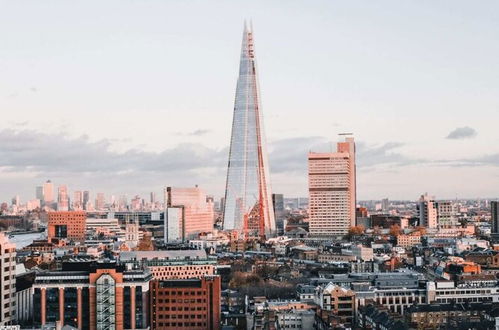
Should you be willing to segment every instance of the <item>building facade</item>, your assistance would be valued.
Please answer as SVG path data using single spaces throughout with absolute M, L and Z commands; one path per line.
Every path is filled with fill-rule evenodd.
M 48 237 L 49 241 L 53 238 L 65 238 L 78 241 L 84 241 L 86 232 L 86 212 L 82 211 L 58 211 L 56 212 L 48 212 Z
M 155 280 L 150 282 L 150 305 L 151 309 L 150 318 L 150 324 L 152 329 L 179 329 L 202 330 L 215 330 L 220 329 L 221 299 L 221 281 L 219 276 L 205 276 L 199 279 L 166 280 L 164 281 Z
M 499 202 L 497 201 L 491 201 L 491 214 L 492 228 L 491 232 L 494 234 L 499 234 Z
M 73 262 L 63 264 L 62 270 L 41 272 L 36 275 L 34 285 L 34 310 L 40 312 L 34 314 L 34 326 L 41 326 L 58 324 L 62 326 L 67 325 L 80 329 L 103 330 L 142 329 L 148 326 L 149 281 L 153 278 L 148 270 L 127 270 L 115 263 L 105 262 Z
M 68 190 L 66 185 L 62 185 L 58 187 L 58 191 L 57 208 L 58 211 L 68 211 L 69 209 L 69 201 Z
M 275 216 L 276 228 L 278 234 L 281 235 L 284 233 L 285 225 L 285 217 L 284 198 L 283 194 L 272 194 L 273 209 L 274 211 Z
M 418 205 L 419 217 L 419 224 L 427 228 L 434 229 L 438 228 L 438 213 L 437 204 L 435 201 L 434 197 L 430 196 L 426 193 L 420 197 Z
M 437 222 L 439 228 L 456 228 L 459 224 L 458 217 L 458 213 L 455 206 L 452 202 L 448 201 L 436 201 L 437 215 Z
M 204 276 L 215 274 L 216 259 L 207 257 L 205 250 L 172 250 L 170 251 L 141 251 L 121 252 L 120 257 L 121 262 L 134 268 L 147 267 L 151 272 L 155 280 L 200 278 Z
M 309 222 L 310 234 L 313 236 L 342 236 L 347 234 L 350 227 L 355 225 L 356 187 L 355 152 L 355 144 L 353 138 L 348 138 L 343 142 L 338 143 L 336 153 L 309 153 L 308 158 L 309 202 Z
M 198 186 L 191 188 L 181 188 L 167 187 L 167 204 L 164 219 L 164 236 L 165 242 L 171 243 L 182 242 L 188 239 L 194 238 L 200 233 L 213 231 L 214 221 L 214 206 L 212 201 L 207 200 L 207 196 Z
M 0 326 L 13 324 L 12 320 L 16 320 L 16 306 L 15 302 L 16 286 L 16 246 L 8 240 L 4 233 L 0 233 Z
M 105 197 L 104 193 L 97 193 L 97 196 L 95 202 L 95 209 L 99 211 L 100 211 L 104 210 L 105 206 Z
M 355 292 L 330 283 L 324 287 L 318 287 L 316 294 L 316 304 L 320 306 L 321 310 L 330 312 L 341 320 L 341 323 L 353 324 L 355 311 Z
M 249 237 L 260 236 L 270 236 L 274 235 L 276 228 L 272 203 L 272 195 L 264 129 L 257 74 L 253 35 L 253 31 L 244 26 L 244 30 L 240 61 L 239 76 L 237 83 L 232 130 L 226 185 L 223 222 L 224 230 L 237 230 Z
M 47 180 L 43 185 L 43 201 L 45 205 L 50 206 L 54 201 L 54 187 L 53 183 L 49 180 Z

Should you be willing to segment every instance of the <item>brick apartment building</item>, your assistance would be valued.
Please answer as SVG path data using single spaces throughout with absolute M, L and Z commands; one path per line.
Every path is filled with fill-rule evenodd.
M 221 281 L 219 276 L 205 276 L 200 279 L 183 279 L 159 281 L 160 280 L 154 280 L 150 282 L 150 325 L 152 329 L 179 329 L 202 330 L 216 330 L 220 329 L 220 317 Z
M 78 241 L 85 241 L 86 221 L 86 212 L 82 211 L 58 211 L 56 212 L 48 212 L 48 238 L 49 242 L 52 238 L 65 238 Z

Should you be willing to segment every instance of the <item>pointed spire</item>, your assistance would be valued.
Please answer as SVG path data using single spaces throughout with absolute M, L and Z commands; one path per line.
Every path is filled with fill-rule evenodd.
M 236 90 L 236 95 L 227 175 L 224 212 L 224 230 L 237 230 L 249 237 L 254 235 L 259 236 L 272 235 L 275 231 L 275 219 L 272 207 L 272 194 L 271 190 L 262 113 L 261 109 L 252 28 L 252 24 L 245 21 L 244 27 L 238 80 Z

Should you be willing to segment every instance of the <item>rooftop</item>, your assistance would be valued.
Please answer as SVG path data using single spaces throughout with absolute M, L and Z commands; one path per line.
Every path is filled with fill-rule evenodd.
M 197 259 L 207 259 L 206 251 L 202 250 L 170 250 L 166 251 L 129 251 L 121 252 L 119 257 L 121 261 L 144 260 L 142 259 L 150 260 L 157 259 L 174 260 Z

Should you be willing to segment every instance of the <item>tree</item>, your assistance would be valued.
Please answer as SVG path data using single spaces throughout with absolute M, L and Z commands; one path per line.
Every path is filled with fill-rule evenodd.
M 357 225 L 359 226 L 354 226 L 350 227 L 349 232 L 348 230 L 348 235 L 351 236 L 358 236 L 364 234 L 365 230 L 365 227 L 362 225 Z
M 400 235 L 401 231 L 401 227 L 397 224 L 395 224 L 390 227 L 390 232 L 389 230 L 390 235 L 395 237 Z
M 426 227 L 422 226 L 415 227 L 415 230 L 418 231 L 419 231 L 420 235 L 422 236 L 426 234 Z
M 142 251 L 153 251 L 154 249 L 154 245 L 152 241 L 151 234 L 152 233 L 146 232 L 145 231 L 142 239 L 139 243 L 137 247 L 137 250 Z
M 245 287 L 255 287 L 260 286 L 263 282 L 261 278 L 257 275 L 252 273 L 248 274 L 240 272 L 234 272 L 232 278 L 229 283 L 229 287 L 233 289 L 235 289 Z

